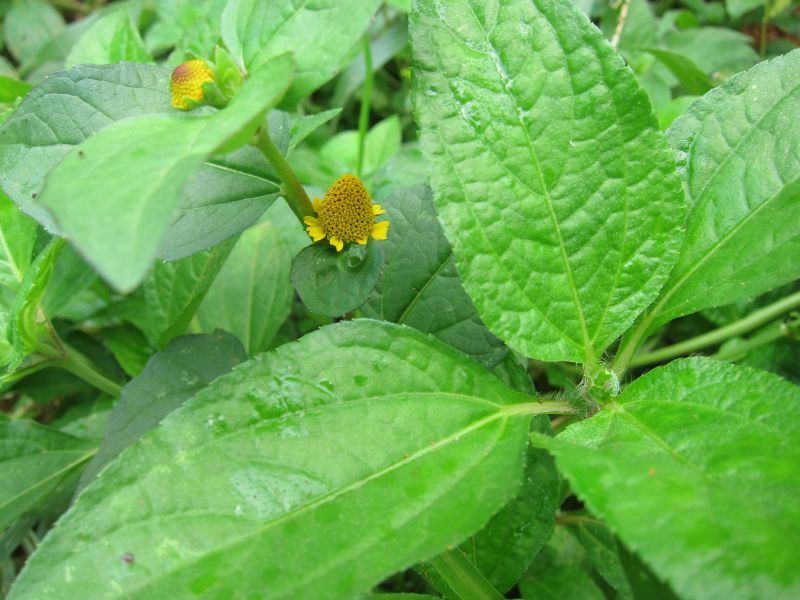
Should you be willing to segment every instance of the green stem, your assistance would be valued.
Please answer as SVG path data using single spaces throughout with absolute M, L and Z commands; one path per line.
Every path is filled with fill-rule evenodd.
M 275 170 L 282 182 L 281 192 L 284 198 L 301 223 L 306 216 L 313 216 L 315 212 L 305 190 L 291 167 L 286 160 L 284 156 L 272 141 L 266 131 L 261 130 L 255 140 L 255 145 L 263 154 Z
M 744 318 L 712 331 L 679 343 L 661 348 L 632 358 L 629 363 L 631 367 L 642 366 L 657 363 L 688 354 L 707 347 L 719 344 L 731 338 L 739 336 L 751 331 L 773 320 L 779 316 L 800 305 L 800 292 L 797 292 L 754 312 Z
M 768 28 L 769 20 L 770 4 L 769 0 L 765 0 L 764 5 L 764 12 L 761 24 L 759 46 L 759 53 L 762 60 L 766 58 Z
M 457 547 L 439 555 L 431 560 L 431 564 L 455 593 L 463 600 L 503 600 L 503 596 L 465 556 Z
M 770 327 L 766 328 L 753 336 L 733 346 L 721 350 L 711 357 L 717 360 L 728 361 L 736 361 L 746 357 L 750 351 L 784 337 L 791 337 L 793 329 L 800 326 L 800 317 L 788 323 L 783 322 L 779 322 Z
M 72 373 L 91 385 L 108 394 L 114 397 L 120 397 L 123 388 L 117 383 L 109 379 L 99 372 L 91 361 L 78 351 L 64 344 L 65 357 L 52 365 L 59 367 Z
M 359 118 L 357 169 L 356 175 L 360 178 L 362 174 L 364 155 L 365 139 L 369 123 L 371 96 L 373 81 L 372 59 L 369 35 L 365 35 L 363 41 L 363 50 L 365 66 L 365 79 L 362 94 Z

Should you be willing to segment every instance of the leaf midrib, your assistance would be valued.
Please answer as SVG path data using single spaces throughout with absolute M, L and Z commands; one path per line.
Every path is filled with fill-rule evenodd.
M 708 249 L 674 285 L 665 291 L 661 299 L 652 312 L 653 318 L 667 305 L 667 301 L 709 260 L 713 257 L 720 248 L 766 206 L 771 206 L 771 201 L 780 196 L 780 192 L 767 198 L 727 232 L 719 238 Z M 708 179 L 707 183 L 696 196 L 694 207 L 699 206 L 707 190 L 709 190 L 712 182 L 716 180 L 729 160 L 734 156 L 739 156 L 736 152 L 741 144 L 749 140 L 754 133 L 761 130 L 760 125 L 778 109 L 782 103 L 793 96 L 796 91 L 800 90 L 800 83 L 788 92 L 768 111 L 757 121 L 753 124 L 746 134 L 741 137 Z M 696 294 L 673 310 L 679 310 L 698 295 Z M 697 137 L 696 134 L 689 145 L 693 147 Z M 786 183 L 781 191 L 793 183 L 793 182 Z
M 158 582 L 175 574 L 199 562 L 226 550 L 231 547 L 238 546 L 262 535 L 269 530 L 359 489 L 373 481 L 447 446 L 451 443 L 484 427 L 499 419 L 508 419 L 518 415 L 504 410 L 502 405 L 496 406 L 499 410 L 470 424 L 437 441 L 434 445 L 428 444 L 367 476 L 359 479 L 338 490 L 288 512 L 251 530 L 246 534 L 231 540 L 202 555 L 194 557 L 176 568 L 164 572 L 140 585 L 126 590 L 117 598 L 122 599 L 151 587 Z M 480 398 L 457 394 L 449 394 L 480 402 L 495 404 Z M 327 408 L 339 406 L 334 403 L 319 408 Z M 398 397 L 405 397 L 409 394 L 394 394 Z M 439 395 L 449 395 L 445 394 L 428 393 Z

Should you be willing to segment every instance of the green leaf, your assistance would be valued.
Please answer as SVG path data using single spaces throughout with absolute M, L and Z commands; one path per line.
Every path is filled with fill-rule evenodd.
M 342 315 L 359 307 L 368 299 L 381 275 L 384 265 L 384 253 L 380 242 L 369 240 L 366 247 L 352 244 L 342 252 L 337 252 L 334 247 L 325 242 L 309 245 L 294 258 L 291 267 L 291 281 L 302 301 L 310 311 L 321 315 L 334 317 Z
M 411 20 L 415 106 L 438 212 L 453 248 L 464 285 L 487 327 L 517 351 L 537 359 L 585 362 L 592 368 L 603 351 L 654 298 L 677 256 L 683 212 L 682 197 L 672 157 L 634 75 L 591 23 L 569 0 L 493 0 L 478 7 L 464 0 L 446 3 L 420 3 Z
M 220 36 L 220 19 L 227 0 L 207 0 L 201 3 L 194 0 L 156 0 L 156 21 L 146 32 L 145 39 L 150 50 L 157 55 L 175 47 L 179 55 L 176 62 L 171 59 L 170 64 L 176 64 L 191 56 L 209 57 Z
M 73 147 L 115 121 L 142 114 L 176 113 L 170 106 L 168 68 L 123 63 L 111 66 L 83 65 L 52 76 L 28 95 L 14 114 L 0 129 L 0 184 L 16 203 L 53 233 L 59 232 L 51 216 L 34 200 L 41 192 L 46 175 Z M 209 248 L 253 224 L 277 196 L 278 181 L 262 154 L 253 148 L 245 147 L 231 153 L 211 158 L 194 173 L 185 188 L 176 212 L 164 236 L 159 252 L 161 258 L 175 260 Z M 63 118 L 64 114 L 74 115 L 75 121 Z
M 520 587 L 524 598 L 531 600 L 562 600 L 566 598 L 573 600 L 605 600 L 605 596 L 590 575 L 584 570 L 577 566 L 571 565 L 558 565 L 547 571 L 537 573 L 521 582 Z
M 697 98 L 696 96 L 689 96 L 683 95 L 675 98 L 662 107 L 657 112 L 660 129 L 664 130 L 668 129 L 677 118 L 686 112 L 689 107 Z
M 709 73 L 724 80 L 732 74 L 749 68 L 756 64 L 759 59 L 758 55 L 751 46 L 752 38 L 739 32 L 730 29 L 711 27 L 701 27 L 686 30 L 669 32 L 664 39 L 665 47 L 673 52 L 685 56 L 693 62 L 705 73 Z
M 252 356 L 269 348 L 273 338 L 290 313 L 294 294 L 289 277 L 292 256 L 275 225 L 269 221 L 264 221 L 243 233 L 209 290 L 198 311 L 197 317 L 203 331 L 211 332 L 217 329 L 223 329 L 234 334 L 243 344 L 248 354 Z
M 127 299 L 114 311 L 134 324 L 144 333 L 150 345 L 157 348 L 163 347 L 172 339 L 184 333 L 230 253 L 237 240 L 229 240 L 208 251 L 202 252 L 174 262 L 156 262 L 139 290 Z
M 609 585 L 616 590 L 618 599 L 633 599 L 633 593 L 620 557 L 617 542 L 612 532 L 601 523 L 593 523 L 588 521 L 578 521 L 571 529 L 586 551 L 588 557 L 598 572 Z
M 352 598 L 394 572 L 440 552 L 478 530 L 514 493 L 519 483 L 532 405 L 505 403 L 531 399 L 508 389 L 479 365 L 440 342 L 410 328 L 363 320 L 332 325 L 249 361 L 210 385 L 108 465 L 43 541 L 16 582 L 8 600 L 27 598 L 68 600 L 103 595 L 161 598 L 200 595 L 207 599 L 257 597 L 268 591 L 271 598 Z M 135 562 L 128 566 L 119 559 L 125 551 L 134 554 Z M 74 576 L 65 582 L 65 569 Z
M 735 19 L 754 9 L 763 7 L 765 4 L 764 0 L 725 0 L 725 5 L 727 12 L 730 16 L 730 17 Z
M 0 285 L 13 291 L 17 289 L 32 261 L 32 254 L 37 232 L 37 226 L 35 222 L 20 211 L 0 189 Z
M 402 134 L 400 121 L 397 116 L 393 115 L 372 127 L 367 133 L 365 139 L 365 156 L 363 168 L 364 178 L 368 177 L 379 169 L 400 150 Z M 358 141 L 358 132 L 354 130 L 347 130 L 339 133 L 330 139 L 322 148 L 320 152 L 320 158 L 327 162 L 326 166 L 331 173 L 341 173 L 355 170 L 357 163 Z
M 81 476 L 80 490 L 97 477 L 99 472 L 125 449 L 145 434 L 155 428 L 171 412 L 178 408 L 212 381 L 248 358 L 239 340 L 225 332 L 219 331 L 210 336 L 206 334 L 186 336 L 175 339 L 161 352 L 154 354 L 148 361 L 141 373 L 127 384 L 109 416 L 107 431 L 98 451 Z
M 8 336 L 11 346 L 11 354 L 7 370 L 6 381 L 13 379 L 15 370 L 35 370 L 49 360 L 60 358 L 63 350 L 48 318 L 40 307 L 57 258 L 63 247 L 64 241 L 55 237 L 35 259 L 27 270 L 18 288 L 14 302 L 9 313 Z
M 645 47 L 642 50 L 654 56 L 671 71 L 679 81 L 688 94 L 701 95 L 708 91 L 713 86 L 707 75 L 696 66 L 690 59 L 683 55 L 659 48 Z
M 119 10 L 105 15 L 92 24 L 81 37 L 71 50 L 66 60 L 65 68 L 70 68 L 81 63 L 104 64 L 115 64 L 121 62 L 153 63 L 152 57 L 146 48 L 129 12 L 125 10 Z
M 52 218 L 35 200 L 42 190 L 46 176 L 72 148 L 115 121 L 137 115 L 170 111 L 169 70 L 161 67 L 142 65 L 122 64 L 111 66 L 83 65 L 49 78 L 30 92 L 12 116 L 0 128 L 0 184 L 15 203 L 53 233 L 59 232 Z M 66 114 L 72 115 L 74 120 L 62 118 Z
M 529 448 L 527 454 L 527 464 L 522 485 L 516 497 L 491 519 L 487 526 L 462 545 L 461 549 L 487 579 L 501 592 L 509 591 L 524 573 L 533 559 L 552 534 L 560 498 L 560 478 L 552 459 L 544 450 Z
M 387 212 L 391 224 L 388 237 L 382 244 L 386 257 L 386 266 L 369 301 L 361 308 L 366 316 L 408 325 L 427 333 L 432 333 L 455 348 L 491 367 L 503 358 L 508 350 L 482 323 L 471 300 L 464 290 L 455 267 L 455 260 L 433 207 L 430 189 L 425 185 L 396 192 L 390 197 L 377 199 Z
M 709 307 L 722 305 L 759 294 L 800 277 L 800 263 L 784 258 L 800 254 L 800 223 L 796 217 L 797 204 L 800 199 L 800 120 L 796 119 L 800 106 L 800 50 L 761 64 L 729 81 L 694 103 L 684 115 L 676 120 L 668 132 L 669 139 L 676 151 L 689 203 L 685 241 L 678 261 L 652 313 L 659 323 Z
M 629 386 L 617 400 L 592 419 L 571 426 L 556 438 L 537 438 L 556 455 L 559 468 L 570 479 L 573 489 L 592 511 L 605 520 L 623 541 L 671 584 L 680 596 L 688 598 L 791 598 L 800 593 L 800 575 L 795 567 L 800 556 L 795 540 L 800 538 L 800 514 L 796 500 L 800 491 L 798 436 L 800 425 L 796 410 L 800 397 L 800 389 L 777 376 L 708 359 L 686 359 L 652 371 Z
M 96 453 L 96 443 L 53 430 L 31 421 L 0 421 L 0 508 L 0 531 L 19 517 L 35 510 L 47 502 L 52 495 L 58 493 L 60 488 L 68 488 L 76 482 L 75 473 Z
M 151 265 L 173 214 L 178 205 L 181 192 L 191 176 L 212 153 L 231 150 L 247 141 L 266 111 L 280 99 L 291 81 L 293 68 L 290 56 L 284 55 L 265 63 L 252 73 L 240 92 L 227 108 L 205 117 L 162 115 L 143 116 L 114 123 L 86 140 L 69 152 L 50 174 L 40 200 L 52 213 L 61 230 L 101 275 L 118 290 L 128 291 L 139 283 Z
M 20 62 L 25 63 L 31 61 L 46 42 L 59 33 L 65 28 L 65 23 L 60 13 L 44 0 L 13 0 L 9 11 L 4 20 L 4 37 L 10 51 Z
M 67 306 L 72 298 L 92 285 L 97 279 L 97 275 L 83 260 L 71 246 L 65 246 L 59 255 L 56 261 L 42 301 L 42 305 L 47 315 L 55 318 Z
M 286 153 L 292 153 L 290 152 L 309 135 L 328 122 L 340 114 L 341 108 L 335 108 L 310 115 L 303 116 L 298 118 L 291 124 L 289 145 Z
M 122 369 L 130 376 L 134 377 L 140 374 L 153 351 L 150 347 L 147 339 L 139 329 L 129 325 L 115 327 L 103 329 L 103 341 L 112 353 Z
M 261 152 L 250 146 L 245 146 L 230 153 L 210 158 L 194 174 L 184 189 L 177 213 L 163 238 L 158 255 L 166 260 L 177 260 L 208 249 L 253 225 L 278 197 L 280 181 Z
M 20 81 L 4 76 L 0 76 L 0 102 L 5 103 L 14 103 L 17 99 L 25 96 L 30 90 L 32 86 L 26 82 Z
M 291 107 L 334 76 L 351 49 L 363 35 L 382 0 L 292 0 L 288 2 L 276 3 L 257 0 L 229 0 L 222 16 L 222 38 L 227 48 L 242 67 L 249 71 L 267 58 L 287 52 L 296 52 L 297 76 L 282 103 Z

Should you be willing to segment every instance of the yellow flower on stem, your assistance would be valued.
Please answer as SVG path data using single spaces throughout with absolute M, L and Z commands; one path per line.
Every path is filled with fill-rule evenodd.
M 338 251 L 342 251 L 346 243 L 355 242 L 362 245 L 366 244 L 370 235 L 377 240 L 386 240 L 390 221 L 375 222 L 376 216 L 386 213 L 379 204 L 373 204 L 371 196 L 360 179 L 348 173 L 336 180 L 330 187 L 322 200 L 316 198 L 313 202 L 313 208 L 318 213 L 316 217 L 306 216 L 304 220 L 308 234 L 314 242 L 327 238 Z
M 203 84 L 207 82 L 215 82 L 214 73 L 207 63 L 200 59 L 195 59 L 183 63 L 176 67 L 172 73 L 170 82 L 171 96 L 171 105 L 175 108 L 183 110 L 189 110 L 204 100 Z

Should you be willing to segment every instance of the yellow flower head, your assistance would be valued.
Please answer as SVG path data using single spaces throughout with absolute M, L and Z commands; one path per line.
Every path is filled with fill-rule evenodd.
M 190 101 L 199 102 L 203 101 L 203 83 L 214 81 L 214 73 L 205 61 L 197 58 L 183 63 L 176 67 L 172 73 L 170 85 L 172 98 L 171 105 L 176 109 L 188 110 L 194 107 Z
M 346 243 L 354 242 L 365 245 L 370 235 L 377 240 L 385 240 L 387 236 L 389 221 L 376 222 L 375 218 L 385 212 L 379 204 L 372 204 L 371 196 L 360 179 L 349 173 L 336 180 L 327 191 L 323 200 L 316 198 L 312 204 L 318 216 L 304 218 L 308 233 L 314 242 L 327 238 L 331 244 L 340 252 Z

